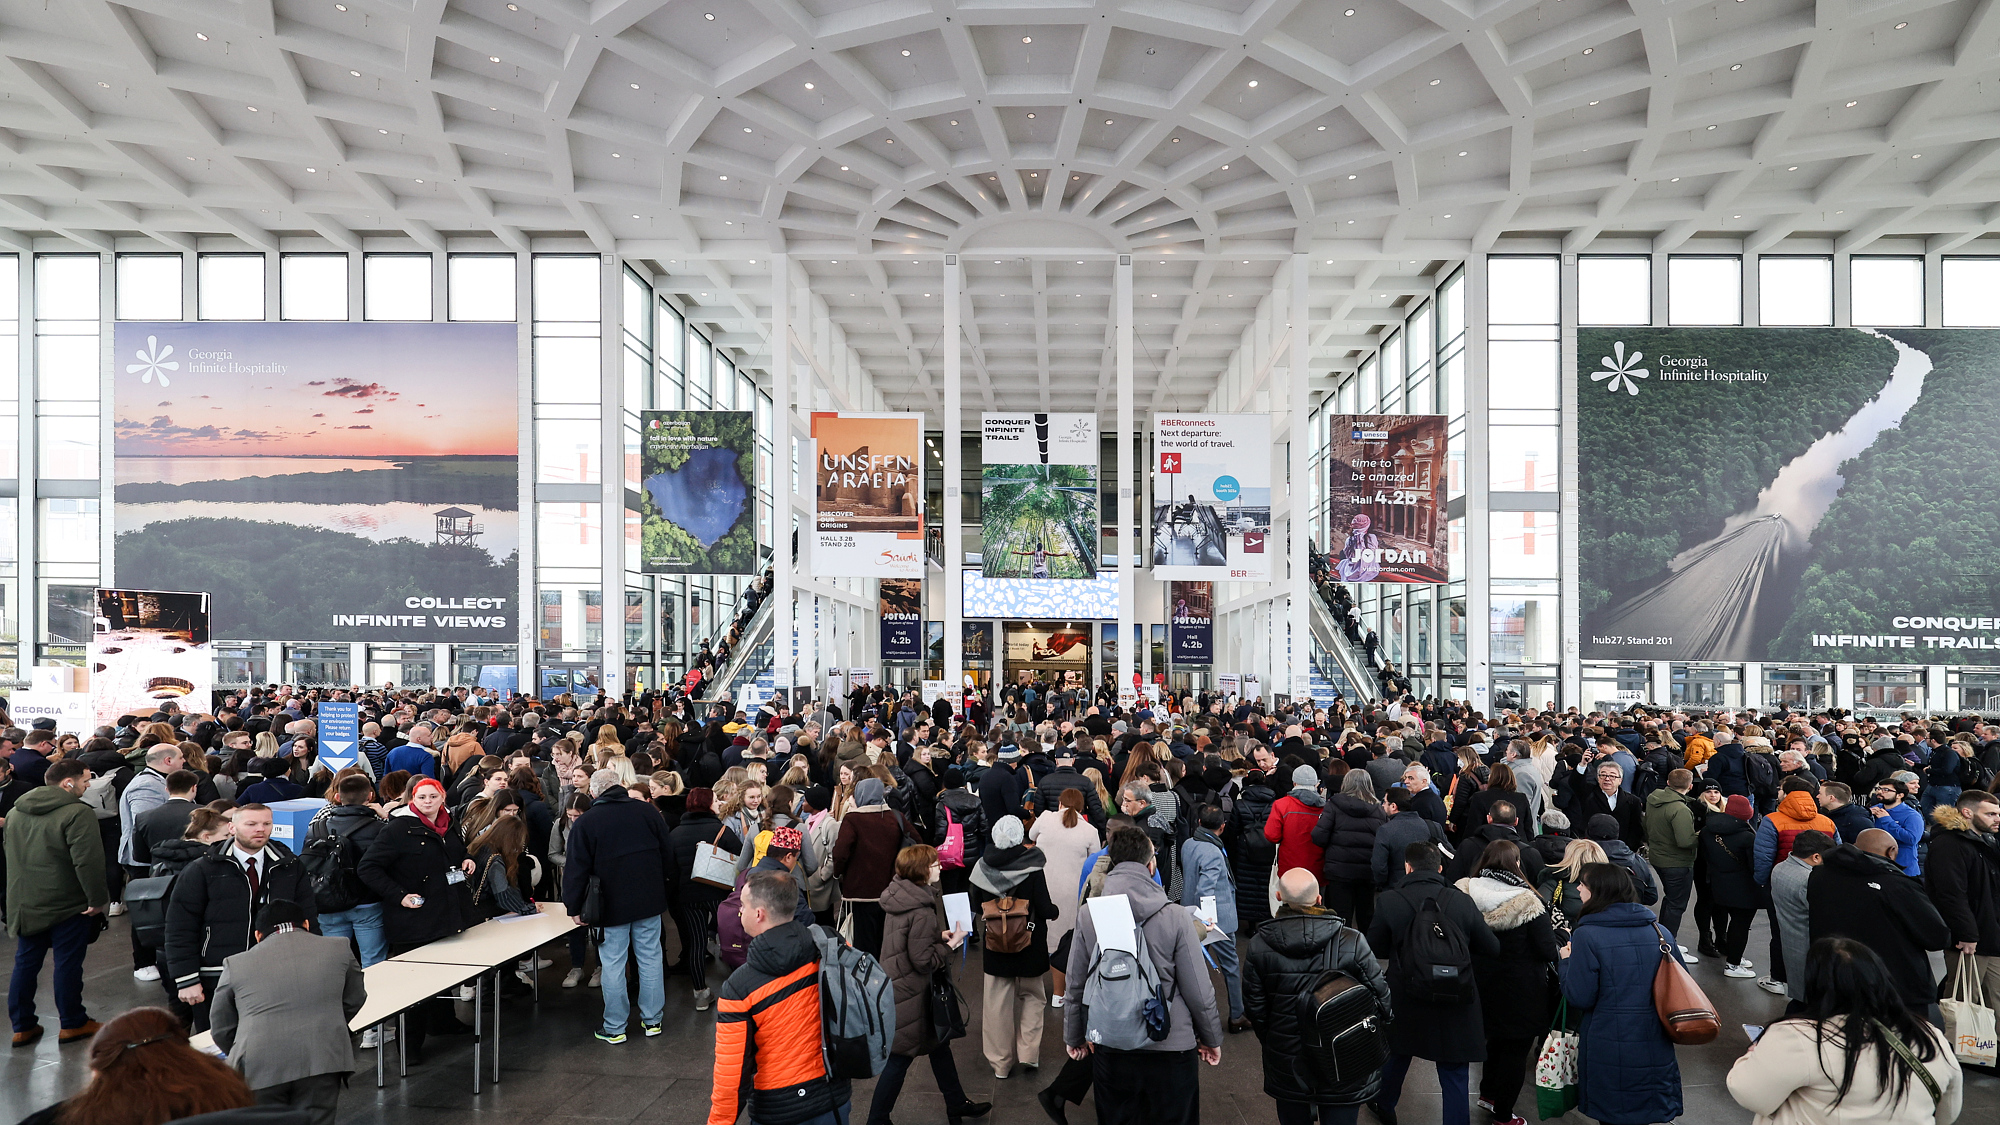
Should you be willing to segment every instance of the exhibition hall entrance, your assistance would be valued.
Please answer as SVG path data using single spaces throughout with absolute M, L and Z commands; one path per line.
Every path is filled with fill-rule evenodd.
M 1003 686 L 1033 682 L 1056 686 L 1084 686 L 1090 682 L 1092 663 L 1091 622 L 1074 622 L 1007 621 L 1002 623 L 1001 682 Z

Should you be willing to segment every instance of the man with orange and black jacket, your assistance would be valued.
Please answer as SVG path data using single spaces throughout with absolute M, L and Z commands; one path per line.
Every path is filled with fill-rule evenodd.
M 731 1125 L 745 1109 L 751 1125 L 846 1125 L 852 1085 L 847 1079 L 831 1079 L 825 1066 L 819 1008 L 819 954 L 810 929 L 794 918 L 800 888 L 789 873 L 754 869 L 743 884 L 740 915 L 745 934 L 751 938 L 746 960 L 719 989 L 711 1107 L 707 1125 Z

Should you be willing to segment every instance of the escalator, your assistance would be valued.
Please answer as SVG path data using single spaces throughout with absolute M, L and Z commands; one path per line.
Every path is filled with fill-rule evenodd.
M 1310 624 L 1312 636 L 1312 661 L 1317 674 L 1325 677 L 1349 701 L 1377 697 L 1380 693 L 1379 686 L 1364 656 L 1348 641 L 1331 609 L 1316 590 L 1310 598 Z
M 697 693 L 702 703 L 719 699 L 725 690 L 739 703 L 746 699 L 745 689 L 755 684 L 761 676 L 765 690 L 756 696 L 760 700 L 768 693 L 773 665 L 772 623 L 773 617 L 773 599 L 768 596 L 751 617 L 741 639 L 717 673 L 702 685 Z

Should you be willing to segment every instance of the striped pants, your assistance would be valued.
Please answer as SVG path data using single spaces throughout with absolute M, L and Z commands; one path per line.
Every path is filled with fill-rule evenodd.
M 706 969 L 709 960 L 708 939 L 715 928 L 718 904 L 716 900 L 682 898 L 678 905 L 677 917 L 685 945 L 682 956 L 688 968 L 693 989 L 698 991 L 707 988 Z

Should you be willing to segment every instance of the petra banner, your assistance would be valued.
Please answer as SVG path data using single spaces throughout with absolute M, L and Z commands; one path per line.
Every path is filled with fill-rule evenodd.
M 810 558 L 810 573 L 822 576 L 904 578 L 921 579 L 924 565 L 921 468 L 922 416 L 913 414 L 860 414 L 816 412 L 810 420 L 818 451 L 815 532 Z
M 879 582 L 879 618 L 881 658 L 884 662 L 923 660 L 922 579 L 884 579 Z
M 641 412 L 641 571 L 660 574 L 753 574 L 759 570 L 755 526 L 755 445 L 752 413 L 745 411 L 658 410 Z
M 1274 451 L 1269 414 L 1176 415 L 1155 415 L 1156 458 L 1152 517 L 1153 537 L 1152 568 L 1156 578 L 1267 581 L 1271 578 L 1271 458 Z
M 1335 415 L 1330 418 L 1329 468 L 1330 482 L 1329 528 L 1342 539 L 1335 562 L 1340 581 L 1358 583 L 1440 584 L 1449 581 L 1445 467 L 1448 450 L 1444 415 Z
M 1578 336 L 1580 578 L 1583 658 L 1979 665 L 2000 663 L 2000 527 L 1991 516 L 2000 487 L 2000 454 L 1977 427 L 2000 394 L 2000 334 L 1985 330 L 1790 328 L 1584 329 Z
M 121 716 L 151 716 L 167 703 L 177 704 L 186 715 L 211 711 L 214 664 L 210 641 L 210 599 L 207 593 L 97 588 L 94 630 L 87 648 L 89 693 L 96 726 L 116 726 Z
M 1094 414 L 1018 414 L 988 413 L 983 416 L 982 469 L 982 573 L 989 578 L 1096 579 L 1099 559 L 1098 425 Z
M 510 643 L 516 640 L 520 529 L 517 476 L 517 328 L 512 324 L 229 322 L 120 322 L 114 336 L 115 575 L 121 586 L 216 593 L 214 628 L 234 640 L 292 639 Z
M 1213 661 L 1213 583 L 1202 581 L 1170 581 L 1169 586 L 1169 659 L 1174 665 L 1211 666 Z

